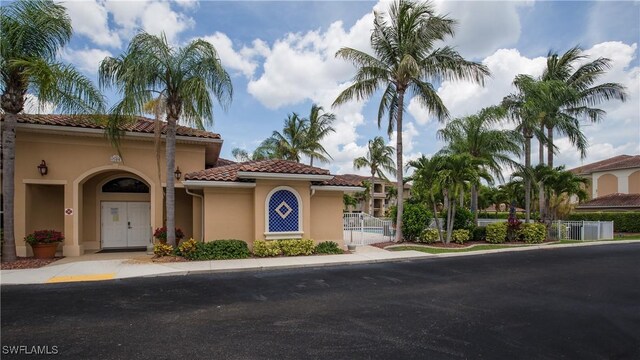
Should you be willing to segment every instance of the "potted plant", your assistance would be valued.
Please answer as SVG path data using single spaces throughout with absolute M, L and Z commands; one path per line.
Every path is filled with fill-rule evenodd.
M 24 240 L 32 247 L 34 258 L 43 259 L 50 258 L 54 258 L 56 253 L 58 244 L 64 240 L 64 236 L 61 232 L 53 230 L 38 230 L 27 235 Z
M 160 243 L 165 244 L 166 244 L 167 240 L 167 231 L 166 227 L 163 226 L 163 227 L 155 229 L 154 236 Z M 176 247 L 179 243 L 181 239 L 182 240 L 185 236 L 183 232 L 180 228 L 175 228 Z

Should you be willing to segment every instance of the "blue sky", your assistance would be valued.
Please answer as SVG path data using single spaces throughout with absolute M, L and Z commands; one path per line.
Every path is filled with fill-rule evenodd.
M 330 105 L 338 93 L 347 86 L 354 70 L 350 64 L 334 58 L 335 51 L 344 45 L 367 51 L 373 9 L 386 10 L 389 3 L 365 1 L 280 2 L 260 1 L 171 1 L 117 1 L 87 0 L 66 2 L 75 30 L 72 42 L 60 55 L 63 60 L 73 63 L 93 79 L 99 62 L 104 56 L 121 54 L 138 28 L 153 33 L 165 32 L 173 44 L 180 45 L 196 37 L 205 38 L 216 46 L 223 63 L 232 76 L 234 91 L 233 103 L 227 113 L 216 107 L 214 124 L 209 130 L 219 132 L 225 141 L 222 154 L 229 159 L 232 147 L 240 147 L 250 151 L 274 130 L 281 128 L 283 120 L 293 111 L 305 116 L 314 102 L 337 115 L 337 132 L 323 143 L 335 160 L 325 167 L 340 173 L 354 172 L 351 159 L 364 154 L 367 140 L 378 135 L 386 136 L 385 130 L 377 129 L 375 117 L 379 95 L 364 103 L 355 102 L 331 109 Z M 435 86 L 453 116 L 463 116 L 495 103 L 512 91 L 510 83 L 517 73 L 539 74 L 544 66 L 544 58 L 550 49 L 562 52 L 578 44 L 593 57 L 610 57 L 613 65 L 610 73 L 602 80 L 620 82 L 628 87 L 629 97 L 627 103 L 610 103 L 603 106 L 609 113 L 604 123 L 584 127 L 591 146 L 585 163 L 624 153 L 640 153 L 640 71 L 637 46 L 640 41 L 640 2 L 513 1 L 493 2 L 436 1 L 438 11 L 460 21 L 457 35 L 446 44 L 455 45 L 464 56 L 488 65 L 493 75 L 484 88 L 466 82 L 445 82 Z M 442 126 L 408 96 L 404 133 L 406 159 L 433 154 L 443 145 L 435 138 L 436 131 Z M 566 139 L 558 138 L 558 163 L 576 167 L 581 161 Z M 110 102 L 117 101 L 117 95 L 107 90 Z

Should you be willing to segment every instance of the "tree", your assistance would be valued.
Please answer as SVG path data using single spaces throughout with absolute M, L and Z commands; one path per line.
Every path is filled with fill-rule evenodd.
M 435 81 L 463 79 L 483 83 L 484 78 L 489 75 L 489 70 L 483 65 L 465 60 L 457 51 L 448 46 L 434 48 L 449 36 L 453 36 L 456 22 L 446 17 L 437 15 L 432 3 L 407 0 L 399 0 L 390 5 L 388 14 L 375 13 L 374 26 L 370 41 L 375 56 L 352 48 L 341 48 L 335 56 L 352 62 L 357 68 L 352 84 L 339 94 L 332 106 L 343 104 L 353 99 L 362 100 L 370 98 L 380 89 L 384 89 L 378 112 L 378 128 L 384 115 L 388 115 L 388 135 L 396 128 L 396 167 L 397 189 L 403 189 L 403 144 L 402 140 L 404 100 L 407 91 L 440 120 L 448 118 L 448 111 L 431 83 Z M 402 230 L 403 196 L 400 190 L 397 202 L 397 224 L 396 241 L 402 241 Z
M 520 155 L 522 138 L 517 131 L 494 129 L 494 125 L 507 115 L 503 107 L 492 107 L 483 109 L 475 115 L 455 119 L 448 123 L 445 128 L 438 131 L 438 137 L 448 142 L 447 146 L 439 152 L 443 154 L 469 154 L 474 158 L 483 160 L 487 170 L 499 179 L 503 179 L 502 172 L 503 166 L 515 167 L 516 163 L 511 159 L 511 155 Z M 477 220 L 478 194 L 476 185 L 472 183 L 471 190 L 470 210 Z
M 425 203 L 433 209 L 434 218 L 440 241 L 444 242 L 438 216 L 437 203 L 434 195 L 442 190 L 438 188 L 436 180 L 439 172 L 442 166 L 442 156 L 436 155 L 430 159 L 423 155 L 419 158 L 408 162 L 407 167 L 415 169 L 409 179 L 413 181 L 413 188 L 414 196 L 417 200 Z
M 201 39 L 194 40 L 182 47 L 171 47 L 164 35 L 157 36 L 141 32 L 133 37 L 126 52 L 118 57 L 108 57 L 103 60 L 99 69 L 99 80 L 102 87 L 115 87 L 124 97 L 110 110 L 114 118 L 123 118 L 144 112 L 144 105 L 154 98 L 160 96 L 165 99 L 167 128 L 166 133 L 166 212 L 167 244 L 176 245 L 175 233 L 175 156 L 176 129 L 178 120 L 202 128 L 213 120 L 213 97 L 226 109 L 232 100 L 232 85 L 230 77 L 223 67 L 214 46 Z
M 382 137 L 378 136 L 368 142 L 368 150 L 366 156 L 356 158 L 353 163 L 355 169 L 369 168 L 371 176 L 370 178 L 369 205 L 369 214 L 373 216 L 373 198 L 375 179 L 376 174 L 379 178 L 387 180 L 387 178 L 384 172 L 386 171 L 392 173 L 395 171 L 395 165 L 393 159 L 394 148 L 385 144 Z
M 273 144 L 275 153 L 277 158 L 292 161 L 300 162 L 302 155 L 307 151 L 307 142 L 308 122 L 303 118 L 299 117 L 297 113 L 291 113 L 285 121 L 282 132 L 274 131 L 271 137 L 274 140 L 266 142 L 269 144 Z
M 41 0 L 13 2 L 0 8 L 0 55 L 0 78 L 1 108 L 3 112 L 2 136 L 3 182 L 2 189 L 4 226 L 3 230 L 2 261 L 12 261 L 16 259 L 14 224 L 15 131 L 17 120 L 17 114 L 23 111 L 28 94 L 36 96 L 41 104 L 50 103 L 55 105 L 57 111 L 74 114 L 84 113 L 89 114 L 101 113 L 104 108 L 104 98 L 91 81 L 76 70 L 73 66 L 56 61 L 56 55 L 69 41 L 72 35 L 71 21 L 64 7 L 51 1 Z
M 320 143 L 330 133 L 335 131 L 332 124 L 336 117 L 331 113 L 323 113 L 323 108 L 313 103 L 308 119 L 308 127 L 305 141 L 306 143 L 304 152 L 310 159 L 310 166 L 313 166 L 314 159 L 318 159 L 321 163 L 327 163 L 331 157 L 326 150 Z
M 571 197 L 576 196 L 581 201 L 587 198 L 588 195 L 585 188 L 589 180 L 576 175 L 570 171 L 566 171 L 564 166 L 553 168 L 547 165 L 540 164 L 533 169 L 533 174 L 540 185 L 546 197 L 551 203 L 549 214 L 550 220 L 554 220 L 558 218 L 558 208 L 564 203 L 569 202 Z
M 543 124 L 547 130 L 547 144 L 548 156 L 547 165 L 553 168 L 554 148 L 554 132 L 568 136 L 584 157 L 586 150 L 586 141 L 579 128 L 579 117 L 585 117 L 594 122 L 600 121 L 606 112 L 593 106 L 614 99 L 625 101 L 626 97 L 625 87 L 618 83 L 606 83 L 595 85 L 599 77 L 605 73 L 610 67 L 611 60 L 607 58 L 598 58 L 589 62 L 584 62 L 588 58 L 579 47 L 573 47 L 561 56 L 554 52 L 548 52 L 546 67 L 541 77 L 543 82 L 558 82 L 575 92 L 573 96 L 561 98 L 561 102 L 553 104 L 554 108 L 544 120 Z

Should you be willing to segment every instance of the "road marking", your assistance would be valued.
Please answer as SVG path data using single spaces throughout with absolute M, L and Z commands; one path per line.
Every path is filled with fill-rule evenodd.
M 71 282 L 94 281 L 109 280 L 114 278 L 115 273 L 106 273 L 104 274 L 93 274 L 79 275 L 57 276 L 53 277 L 48 280 L 47 283 L 54 283 Z

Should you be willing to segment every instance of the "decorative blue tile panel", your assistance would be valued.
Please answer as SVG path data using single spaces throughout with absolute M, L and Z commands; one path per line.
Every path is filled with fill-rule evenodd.
M 290 232 L 299 231 L 299 205 L 297 197 L 290 190 L 279 190 L 272 194 L 269 200 L 268 209 L 268 214 L 269 224 L 268 226 L 269 232 Z

